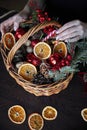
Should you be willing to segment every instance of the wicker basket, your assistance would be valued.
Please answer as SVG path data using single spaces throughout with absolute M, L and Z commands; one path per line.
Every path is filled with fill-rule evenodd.
M 28 91 L 28 92 L 33 94 L 37 96 L 49 96 L 54 94 L 58 94 L 58 93 L 66 88 L 67 88 L 67 87 L 69 83 L 71 79 L 72 81 L 73 74 L 70 74 L 65 80 L 58 82 L 57 82 L 50 84 L 41 85 L 37 85 L 25 80 L 17 73 L 12 65 L 12 60 L 17 50 L 26 42 L 29 37 L 33 35 L 40 30 L 47 26 L 52 25 L 53 25 L 59 28 L 61 26 L 58 22 L 54 21 L 49 21 L 51 22 L 45 22 L 41 24 L 39 24 L 33 27 L 19 39 L 13 47 L 8 54 L 7 56 L 6 51 L 4 47 L 2 42 L 1 41 L 0 48 L 3 59 L 5 65 L 7 70 L 9 73 L 16 81 L 20 86 L 24 88 L 24 90 Z

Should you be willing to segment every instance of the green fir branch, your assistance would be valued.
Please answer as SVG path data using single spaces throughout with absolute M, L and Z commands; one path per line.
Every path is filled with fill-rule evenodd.
M 62 73 L 67 73 L 65 74 L 69 73 L 67 74 L 71 73 L 78 72 L 78 69 L 74 68 L 73 68 L 70 66 L 65 66 L 61 68 L 60 71 Z
M 78 64 L 78 63 L 82 63 L 87 61 L 87 50 L 86 49 L 78 48 L 76 51 L 76 52 L 71 63 L 71 65 L 72 67 Z
M 52 78 L 53 78 L 54 82 L 57 81 L 63 80 L 66 76 L 66 74 L 62 73 L 61 73 L 58 71 L 54 71 L 50 70 L 48 73 L 49 77 Z
M 82 49 L 83 49 L 87 50 L 87 39 L 83 39 L 83 40 L 76 42 L 76 46 Z
M 54 71 L 50 70 L 48 73 L 50 78 L 53 78 L 54 82 L 57 81 L 58 81 L 62 80 L 66 78 L 67 74 L 74 73 L 80 71 L 77 69 L 75 69 L 70 66 L 64 66 L 66 67 L 62 67 L 59 71 Z
M 75 52 L 76 44 L 75 43 L 71 43 L 69 42 L 65 45 L 67 45 L 67 49 L 68 51 L 72 56 L 72 58 Z

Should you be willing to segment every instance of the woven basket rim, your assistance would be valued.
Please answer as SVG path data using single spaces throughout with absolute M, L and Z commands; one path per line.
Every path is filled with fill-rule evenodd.
M 0 48 L 3 59 L 5 65 L 7 70 L 11 76 L 12 77 L 16 80 L 17 83 L 21 86 L 27 91 L 36 95 L 36 96 L 43 95 L 49 96 L 55 93 L 61 92 L 59 91 L 61 91 L 65 88 L 66 88 L 68 83 L 69 83 L 73 76 L 73 73 L 69 74 L 64 80 L 59 82 L 55 82 L 51 84 L 46 84 L 40 85 L 34 84 L 30 82 L 25 80 L 19 75 L 18 74 L 14 69 L 14 67 L 12 65 L 12 60 L 17 50 L 24 44 L 26 40 L 36 32 L 45 27 L 51 25 L 57 26 L 59 28 L 61 26 L 58 22 L 54 21 L 48 21 L 50 22 L 45 21 L 45 22 L 39 24 L 33 27 L 20 38 L 9 52 L 7 56 L 6 51 L 4 47 L 3 48 L 3 43 L 1 40 Z M 66 87 L 58 87 L 61 86 L 63 84 L 65 84 Z M 52 87 L 52 91 L 51 89 Z M 54 91 L 55 88 L 55 92 Z M 46 89 L 46 93 L 45 91 Z M 38 92 L 39 90 L 39 94 Z

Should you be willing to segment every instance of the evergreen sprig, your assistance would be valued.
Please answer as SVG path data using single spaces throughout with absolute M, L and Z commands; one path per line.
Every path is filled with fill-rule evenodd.
M 77 46 L 82 49 L 83 49 L 87 50 L 87 39 L 84 39 L 75 43 L 76 45 Z
M 50 78 L 53 78 L 54 82 L 57 81 L 58 81 L 62 80 L 66 78 L 67 74 L 74 73 L 80 71 L 77 69 L 75 69 L 70 66 L 66 66 L 62 67 L 59 71 L 54 71 L 50 70 L 49 73 L 48 73 Z
M 73 68 L 77 68 L 79 64 L 79 63 L 83 63 L 84 66 L 87 62 L 87 39 L 83 39 L 79 41 L 74 43 L 67 43 L 67 47 L 68 51 L 72 56 L 73 58 L 71 63 L 71 67 Z
M 65 66 L 61 68 L 60 71 L 62 73 L 67 73 L 65 74 L 72 73 L 80 71 L 79 70 L 75 68 L 73 68 L 70 66 Z
M 49 77 L 52 78 L 53 78 L 54 82 L 57 81 L 63 80 L 66 76 L 66 74 L 64 73 L 62 73 L 58 71 L 51 71 L 51 69 L 48 73 Z
M 71 43 L 69 42 L 65 45 L 67 45 L 67 49 L 68 51 L 72 56 L 72 58 L 75 52 L 76 44 L 75 43 Z
M 77 49 L 72 61 L 71 65 L 72 67 L 76 65 L 78 65 L 78 63 L 82 63 L 87 61 L 87 50 L 85 49 L 79 48 Z

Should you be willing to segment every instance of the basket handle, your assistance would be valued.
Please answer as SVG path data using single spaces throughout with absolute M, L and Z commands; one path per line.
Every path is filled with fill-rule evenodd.
M 33 35 L 40 30 L 48 26 L 52 26 L 53 25 L 59 28 L 62 26 L 57 22 L 55 21 L 46 21 L 44 22 L 39 24 L 35 26 L 28 30 L 29 31 L 25 33 L 16 43 L 12 48 L 9 53 L 7 59 L 7 64 L 9 65 L 9 69 L 11 67 L 11 63 L 14 56 L 17 50 L 26 42 L 29 37 Z

